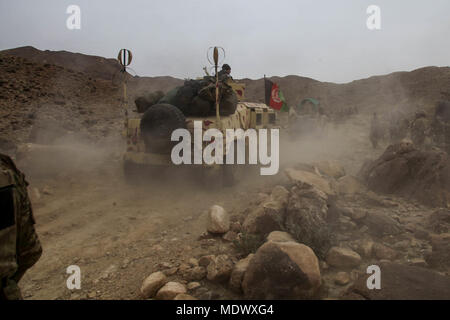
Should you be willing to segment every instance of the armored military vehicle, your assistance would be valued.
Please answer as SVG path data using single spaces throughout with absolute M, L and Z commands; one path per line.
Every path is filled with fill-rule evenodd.
M 144 172 L 152 172 L 155 176 L 165 169 L 178 167 L 172 161 L 171 152 L 176 142 L 171 141 L 171 136 L 175 129 L 187 129 L 194 136 L 194 123 L 201 123 L 202 135 L 206 130 L 214 128 L 220 130 L 225 140 L 227 129 L 241 129 L 245 130 L 253 128 L 257 131 L 264 128 L 272 128 L 277 127 L 275 111 L 262 103 L 245 102 L 245 85 L 228 78 L 220 87 L 217 79 L 215 83 L 209 75 L 203 78 L 215 84 L 211 87 L 207 85 L 205 90 L 198 89 L 199 96 L 215 92 L 215 106 L 211 112 L 204 112 L 204 103 L 196 104 L 195 110 L 202 109 L 196 114 L 189 109 L 183 98 L 173 100 L 174 90 L 170 91 L 156 103 L 146 108 L 142 115 L 128 116 L 125 122 L 125 134 L 127 142 L 127 149 L 123 156 L 124 172 L 126 179 L 130 181 Z M 240 170 L 244 169 L 242 165 L 238 165 L 234 161 L 235 165 L 225 164 L 209 164 L 193 165 L 196 169 L 200 169 L 202 181 L 213 180 L 216 185 L 233 185 L 238 179 Z M 246 157 L 248 157 L 248 139 L 244 136 L 242 141 L 246 146 Z M 228 99 L 222 99 L 222 94 L 228 90 Z M 226 144 L 224 140 L 224 158 L 227 153 Z M 190 101 L 196 102 L 197 97 L 190 96 Z M 198 144 L 194 146 L 194 139 L 192 139 L 192 148 L 198 148 Z M 191 80 L 187 80 L 186 85 L 193 85 Z M 238 144 L 240 138 L 235 138 L 235 144 Z M 182 91 L 187 88 L 177 88 L 178 92 Z M 210 143 L 202 141 L 203 147 Z

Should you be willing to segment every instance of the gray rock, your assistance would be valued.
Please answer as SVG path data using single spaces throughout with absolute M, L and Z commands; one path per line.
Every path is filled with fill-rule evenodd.
M 250 261 L 244 276 L 242 287 L 246 299 L 298 299 L 315 297 L 321 284 L 321 278 L 318 260 L 312 249 L 302 244 L 291 242 L 274 242 L 270 241 L 260 247 Z
M 175 298 L 178 294 L 185 294 L 186 292 L 186 287 L 182 284 L 178 282 L 167 282 L 157 293 L 156 295 L 156 299 L 161 300 L 171 300 Z
M 373 250 L 374 256 L 378 259 L 393 260 L 398 257 L 398 252 L 391 248 L 379 243 L 375 243 L 373 246 Z
M 359 180 L 352 176 L 343 176 L 337 180 L 337 184 L 336 186 L 338 194 L 345 195 L 353 195 L 359 193 L 364 192 L 366 188 L 359 182 Z
M 207 267 L 207 279 L 214 282 L 224 282 L 228 281 L 230 276 L 233 269 L 233 263 L 230 258 L 226 255 L 219 255 L 211 261 Z
M 194 267 L 185 271 L 182 277 L 189 281 L 198 281 L 204 279 L 207 273 L 205 267 L 199 266 L 195 266 L 197 267 Z
M 302 170 L 292 169 L 294 168 L 289 168 L 285 170 L 285 172 L 289 179 L 293 182 L 301 189 L 303 188 L 310 189 L 310 187 L 314 187 L 324 193 L 328 195 L 333 195 L 335 194 L 331 187 L 329 181 L 322 177 L 314 173 Z
M 351 218 L 356 221 L 358 221 L 366 217 L 367 211 L 359 208 L 357 208 L 353 210 L 351 214 Z
M 173 300 L 198 300 L 198 299 L 188 294 L 182 293 L 181 294 L 177 294 Z
M 379 237 L 389 235 L 396 235 L 404 231 L 403 229 L 397 221 L 392 218 L 386 213 L 378 211 L 371 211 L 367 213 L 365 218 L 362 222 L 369 228 L 369 232 L 371 235 Z
M 281 231 L 272 231 L 267 237 L 267 241 L 284 242 L 292 241 L 295 242 L 295 240 L 289 233 Z
M 431 238 L 432 252 L 426 256 L 426 260 L 429 265 L 436 268 L 440 269 L 444 269 L 450 267 L 450 233 L 443 233 L 445 234 L 433 235 Z
M 248 233 L 265 235 L 275 230 L 281 230 L 284 218 L 284 208 L 279 206 L 278 203 L 270 201 L 262 204 L 254 209 L 249 214 L 246 218 L 243 224 L 243 230 Z
M 347 285 L 350 281 L 350 277 L 348 273 L 346 272 L 339 272 L 335 275 L 334 280 L 334 281 L 337 285 L 341 285 L 342 286 Z
M 207 267 L 215 258 L 215 256 L 213 255 L 206 255 L 208 256 L 203 256 L 199 259 L 198 264 L 199 262 L 199 266 Z
M 410 260 L 409 263 L 412 266 L 419 267 L 423 267 L 425 268 L 429 266 L 423 258 L 414 258 Z
M 167 281 L 167 277 L 161 272 L 156 272 L 154 273 L 153 273 L 144 280 L 142 285 L 141 288 L 141 293 L 144 298 L 150 298 L 154 296 L 157 292 Z
M 231 231 L 232 230 L 228 231 L 228 232 L 224 234 L 222 238 L 226 241 L 232 242 L 233 241 L 237 239 L 237 235 L 238 235 L 235 231 Z
M 410 142 L 403 141 L 403 142 L 389 146 L 383 154 L 376 160 L 365 164 L 360 171 L 359 176 L 367 185 L 372 190 L 379 193 L 393 194 L 397 194 L 417 199 L 423 203 L 433 206 L 445 207 L 448 202 L 450 190 L 450 161 L 449 156 L 446 152 L 438 150 L 422 150 L 417 148 Z
M 187 284 L 187 289 L 192 291 L 197 289 L 201 287 L 201 284 L 198 282 L 191 282 Z
M 222 207 L 217 205 L 213 205 L 209 210 L 208 214 L 207 225 L 207 231 L 211 233 L 218 234 L 223 234 L 230 230 L 230 222 L 228 213 Z
M 370 258 L 372 255 L 374 242 L 370 240 L 366 239 L 365 239 L 363 240 L 362 240 L 357 244 L 356 251 L 362 256 L 366 258 Z
M 331 266 L 341 268 L 350 268 L 358 266 L 361 262 L 361 258 L 359 254 L 350 249 L 346 248 L 336 247 L 332 247 L 327 254 L 326 258 L 326 262 Z
M 313 187 L 300 189 L 294 186 L 291 191 L 291 196 L 288 205 L 284 224 L 285 230 L 295 238 L 299 242 L 311 247 L 319 257 L 323 257 L 326 253 L 331 245 L 331 232 L 326 221 L 327 215 L 327 195 Z
M 248 233 L 265 235 L 275 230 L 281 230 L 289 197 L 289 191 L 285 188 L 281 186 L 276 186 L 272 191 L 269 197 L 256 208 L 252 210 L 245 220 L 242 227 Z
M 231 274 L 229 284 L 231 289 L 235 291 L 240 292 L 242 288 L 241 285 L 246 271 L 248 267 L 250 261 L 254 255 L 255 254 L 249 254 L 246 258 L 239 260 L 235 265 Z
M 368 274 L 362 274 L 357 280 L 343 295 L 343 299 L 356 299 L 354 298 L 373 300 L 450 300 L 450 278 L 428 269 L 418 267 L 408 266 L 389 262 L 379 264 L 381 275 L 381 289 L 375 289 L 371 290 L 367 288 L 367 284 Z
M 435 211 L 430 215 L 429 220 L 429 226 L 432 231 L 436 233 L 446 233 L 450 231 L 450 210 L 445 208 L 442 208 Z

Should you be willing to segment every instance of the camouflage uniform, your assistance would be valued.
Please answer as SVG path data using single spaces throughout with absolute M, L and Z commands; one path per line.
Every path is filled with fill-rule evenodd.
M 218 72 L 218 75 L 219 81 L 223 81 L 224 82 L 228 80 L 228 79 L 232 79 L 231 75 L 226 71 L 229 70 L 231 71 L 231 67 L 227 64 L 225 64 L 222 66 L 222 70 Z
M 232 77 L 225 71 L 227 70 L 221 70 L 220 72 L 219 70 L 218 77 L 220 81 L 225 81 L 230 78 Z
M 42 253 L 42 249 L 34 227 L 35 222 L 33 217 L 30 200 L 29 200 L 26 188 L 28 184 L 25 179 L 24 175 L 16 168 L 12 160 L 6 155 L 0 154 L 0 205 L 1 209 L 0 216 L 0 299 L 22 299 L 22 297 L 18 283 L 26 271 L 37 262 Z

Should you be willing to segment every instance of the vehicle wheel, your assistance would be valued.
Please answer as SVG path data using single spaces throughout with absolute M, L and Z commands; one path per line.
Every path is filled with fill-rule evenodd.
M 176 143 L 171 141 L 171 135 L 174 130 L 181 128 L 186 128 L 185 118 L 182 112 L 175 106 L 168 104 L 155 104 L 148 109 L 143 115 L 140 124 L 141 134 L 145 144 L 147 152 L 160 153 L 164 154 L 170 152 L 172 148 Z

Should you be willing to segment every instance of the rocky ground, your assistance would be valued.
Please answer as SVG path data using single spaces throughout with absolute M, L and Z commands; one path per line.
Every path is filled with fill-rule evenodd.
M 172 299 L 181 294 L 177 299 L 355 299 L 402 298 L 421 299 L 449 297 L 448 287 L 441 285 L 449 282 L 449 213 L 447 209 L 430 206 L 413 199 L 374 192 L 368 189 L 357 175 L 340 163 L 352 164 L 355 159 L 320 160 L 284 166 L 276 177 L 265 178 L 251 173 L 235 187 L 213 191 L 202 188 L 185 172 L 166 176 L 147 183 L 133 186 L 125 183 L 121 171 L 120 155 L 98 159 L 100 168 L 86 168 L 78 175 L 58 173 L 51 180 L 47 177 L 31 179 L 30 189 L 39 233 L 44 249 L 43 257 L 26 275 L 21 284 L 27 299 Z M 361 289 L 361 283 L 369 276 L 366 272 L 368 265 L 378 265 L 387 272 L 382 285 L 388 287 L 385 294 Z M 65 269 L 72 264 L 80 266 L 82 273 L 82 290 L 67 290 Z M 353 142 L 375 158 L 385 149 L 373 150 L 352 135 Z M 319 159 L 329 158 L 329 149 L 315 155 Z M 400 280 L 390 289 L 389 279 Z M 410 293 L 418 285 L 420 290 Z M 356 118 L 355 125 L 361 125 Z

